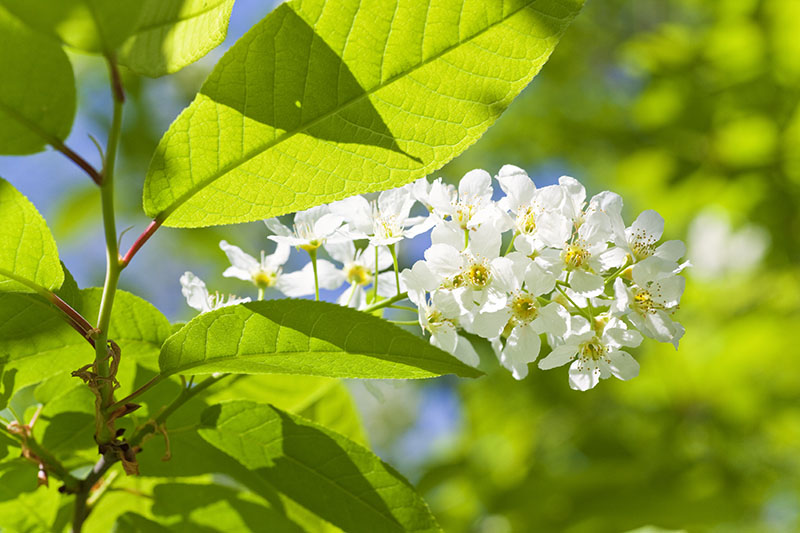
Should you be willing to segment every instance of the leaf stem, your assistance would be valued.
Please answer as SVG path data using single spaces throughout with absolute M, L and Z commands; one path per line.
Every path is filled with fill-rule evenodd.
M 373 283 L 373 296 L 372 301 L 373 303 L 377 302 L 378 294 L 378 285 L 379 263 L 379 252 L 378 247 L 379 246 L 375 245 L 375 263 Z
M 157 374 L 157 375 L 133 392 L 121 400 L 117 401 L 105 408 L 106 415 L 109 415 L 118 408 L 123 406 L 135 398 L 139 396 L 165 379 L 166 376 L 162 374 Z
M 52 138 L 54 139 L 50 139 L 50 143 L 53 148 L 60 152 L 72 161 L 88 175 L 98 186 L 102 186 L 103 176 L 97 170 L 82 157 L 71 149 L 58 139 Z
M 383 300 L 372 305 L 362 310 L 362 312 L 369 313 L 388 307 L 397 302 L 407 298 L 409 293 L 405 292 L 384 300 Z
M 94 347 L 94 341 L 90 335 L 94 330 L 93 326 L 78 312 L 53 292 L 23 277 L 17 275 L 10 271 L 0 268 L 0 275 L 14 280 L 26 286 L 34 291 L 41 296 L 62 313 L 61 317 Z
M 127 266 L 133 257 L 161 225 L 162 221 L 156 219 L 151 221 L 145 230 L 136 240 L 120 261 L 120 265 L 123 269 Z

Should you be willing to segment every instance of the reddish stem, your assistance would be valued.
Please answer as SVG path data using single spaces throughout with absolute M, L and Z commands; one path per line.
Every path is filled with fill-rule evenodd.
M 137 239 L 125 255 L 120 261 L 120 264 L 123 268 L 127 266 L 133 257 L 138 251 L 161 225 L 161 221 L 156 219 L 152 221 L 141 235 Z
M 54 139 L 50 144 L 58 151 L 59 151 L 72 161 L 88 174 L 91 178 L 98 186 L 102 184 L 103 179 L 102 176 L 95 168 L 79 155 L 67 146 L 56 139 Z

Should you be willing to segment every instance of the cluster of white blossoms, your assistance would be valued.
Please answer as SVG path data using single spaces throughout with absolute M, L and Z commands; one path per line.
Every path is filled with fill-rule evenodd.
M 387 308 L 416 311 L 421 328 L 431 343 L 474 367 L 480 360 L 465 332 L 488 340 L 502 365 L 518 380 L 527 376 L 529 365 L 539 359 L 544 341 L 550 352 L 537 363 L 542 370 L 568 365 L 569 384 L 573 389 L 588 390 L 610 375 L 626 381 L 638 375 L 639 365 L 625 349 L 638 346 L 645 336 L 677 346 L 685 328 L 673 319 L 686 283 L 680 272 L 689 264 L 679 262 L 686 249 L 681 241 L 660 242 L 665 221 L 653 210 L 643 212 L 628 228 L 622 220 L 622 197 L 607 190 L 587 200 L 585 189 L 577 180 L 564 176 L 554 185 L 537 188 L 523 169 L 506 164 L 494 178 L 505 195 L 495 202 L 492 176 L 480 169 L 467 173 L 456 188 L 438 179 L 431 183 L 423 179 L 402 188 L 384 191 L 373 202 L 359 196 L 296 213 L 292 229 L 271 218 L 265 222 L 278 249 L 259 261 L 226 242 L 219 243 L 233 264 L 223 275 L 251 281 L 262 291 L 272 286 L 290 298 L 318 293 L 320 287 L 333 290 L 347 284 L 337 303 L 372 312 Z M 188 273 L 181 279 L 189 305 L 203 312 L 243 300 L 210 296 L 200 280 Z M 431 245 L 410 269 L 398 271 L 397 248 L 400 242 L 431 230 Z M 307 252 L 311 261 L 299 271 L 283 273 L 292 246 Z M 424 216 L 410 216 L 417 202 L 428 209 Z M 332 261 L 316 257 L 323 248 Z M 407 298 L 417 307 L 396 305 Z

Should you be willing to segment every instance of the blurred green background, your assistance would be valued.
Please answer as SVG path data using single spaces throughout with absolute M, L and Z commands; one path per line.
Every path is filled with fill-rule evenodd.
M 608 380 L 585 394 L 568 389 L 566 372 L 534 372 L 520 383 L 486 357 L 487 376 L 472 382 L 444 379 L 424 383 L 352 385 L 374 448 L 419 486 L 446 531 L 495 533 L 541 531 L 592 532 L 625 531 L 647 525 L 691 531 L 780 532 L 800 530 L 800 208 L 800 3 L 796 0 L 590 0 L 541 73 L 494 127 L 470 150 L 436 174 L 455 182 L 467 169 L 484 168 L 493 173 L 508 162 L 526 168 L 539 184 L 548 184 L 564 173 L 582 180 L 591 195 L 607 188 L 623 195 L 628 223 L 643 209 L 657 209 L 666 219 L 666 237 L 687 240 L 693 264 L 678 318 L 688 330 L 678 350 L 649 341 L 636 351 L 642 374 L 631 382 Z M 104 267 L 98 193 L 87 179 L 52 152 L 29 158 L 0 158 L 0 172 L 39 205 L 56 235 L 63 258 L 82 287 L 101 285 Z M 161 230 L 126 272 L 121 285 L 154 302 L 173 321 L 194 316 L 181 297 L 178 278 L 184 270 L 194 270 L 215 290 L 245 293 L 240 283 L 220 277 L 227 261 L 217 245 L 223 237 L 255 255 L 267 243 L 260 223 L 198 230 Z M 141 182 L 160 133 L 190 100 L 225 47 L 166 80 L 124 79 L 131 99 L 126 111 L 118 202 L 122 215 L 118 227 L 135 226 L 122 245 L 125 249 L 148 222 L 141 213 Z M 102 134 L 108 126 L 110 104 L 104 67 L 100 59 L 75 55 L 81 113 L 68 143 L 86 155 L 94 156 L 87 133 Z M 269 3 L 239 0 L 226 47 L 270 9 Z M 407 246 L 406 265 L 417 258 Z

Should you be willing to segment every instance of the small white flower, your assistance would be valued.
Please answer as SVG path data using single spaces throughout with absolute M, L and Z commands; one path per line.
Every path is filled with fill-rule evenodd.
M 370 202 L 362 196 L 355 196 L 330 204 L 331 212 L 340 216 L 350 225 L 354 238 L 368 238 L 371 245 L 390 245 L 398 242 L 405 238 L 412 238 L 430 229 L 434 222 L 427 217 L 410 217 L 410 212 L 415 202 L 410 186 L 406 186 L 381 192 L 376 202 Z
M 477 366 L 480 360 L 478 355 L 468 340 L 457 334 L 457 316 L 461 313 L 460 305 L 449 291 L 433 291 L 430 302 L 421 299 L 418 309 L 420 326 L 431 335 L 430 340 L 431 344 L 453 355 L 466 364 L 472 366 Z
M 600 380 L 613 376 L 623 380 L 630 380 L 639 374 L 639 364 L 632 356 L 619 348 L 638 346 L 642 340 L 641 334 L 634 330 L 628 330 L 623 321 L 610 317 L 601 334 L 594 331 L 586 319 L 579 316 L 571 316 L 570 328 L 565 335 L 563 344 L 555 346 L 549 355 L 540 361 L 538 366 L 545 370 L 571 363 L 569 370 L 569 381 L 571 389 L 585 391 L 595 387 Z
M 443 223 L 447 218 L 456 228 L 463 230 L 473 230 L 484 224 L 493 224 L 498 231 L 504 231 L 507 227 L 502 227 L 507 217 L 506 213 L 499 208 L 492 200 L 493 192 L 490 175 L 484 170 L 477 169 L 466 173 L 459 183 L 458 190 L 439 181 L 432 183 L 428 199 L 435 213 Z
M 634 265 L 632 269 L 633 285 L 628 288 L 622 279 L 617 278 L 614 283 L 615 300 L 613 306 L 615 314 L 626 316 L 637 329 L 647 336 L 661 342 L 670 342 L 677 348 L 680 339 L 686 331 L 681 324 L 672 320 L 671 316 L 678 308 L 681 297 L 685 287 L 685 278 L 677 275 L 679 267 L 673 262 L 654 257 L 650 257 Z
M 678 261 L 686 252 L 685 244 L 678 240 L 668 241 L 656 247 L 663 234 L 664 220 L 655 210 L 646 210 L 639 215 L 632 225 L 624 230 L 624 243 L 635 260 L 640 261 L 653 256 L 668 261 Z
M 186 299 L 189 306 L 203 313 L 212 311 L 227 306 L 250 302 L 250 298 L 239 298 L 233 295 L 228 295 L 227 299 L 218 293 L 210 294 L 204 282 L 192 273 L 187 271 L 181 276 L 180 281 L 182 288 L 182 294 Z
M 342 283 L 348 283 L 349 287 L 337 299 L 338 304 L 359 309 L 366 307 L 366 287 L 373 283 L 375 268 L 375 246 L 369 245 L 364 249 L 358 251 L 351 241 L 340 243 L 329 243 L 325 247 L 332 258 L 343 265 L 339 272 Z M 391 255 L 386 248 L 381 246 L 378 250 L 378 260 L 377 267 L 379 272 L 378 292 L 380 296 L 388 297 L 396 294 L 396 284 L 392 272 L 380 272 L 391 267 L 393 263 Z
M 268 238 L 273 241 L 302 249 L 311 253 L 327 242 L 342 242 L 353 238 L 342 226 L 344 219 L 340 216 L 332 213 L 326 204 L 295 213 L 293 228 L 291 229 L 282 224 L 276 217 L 264 221 L 268 229 L 273 232 Z
M 222 240 L 219 245 L 226 254 L 232 266 L 223 271 L 223 277 L 232 277 L 251 282 L 259 288 L 263 289 L 275 286 L 282 272 L 282 267 L 288 259 L 290 254 L 290 246 L 284 243 L 278 243 L 275 252 L 269 255 L 262 251 L 260 261 L 249 255 L 236 246 Z

